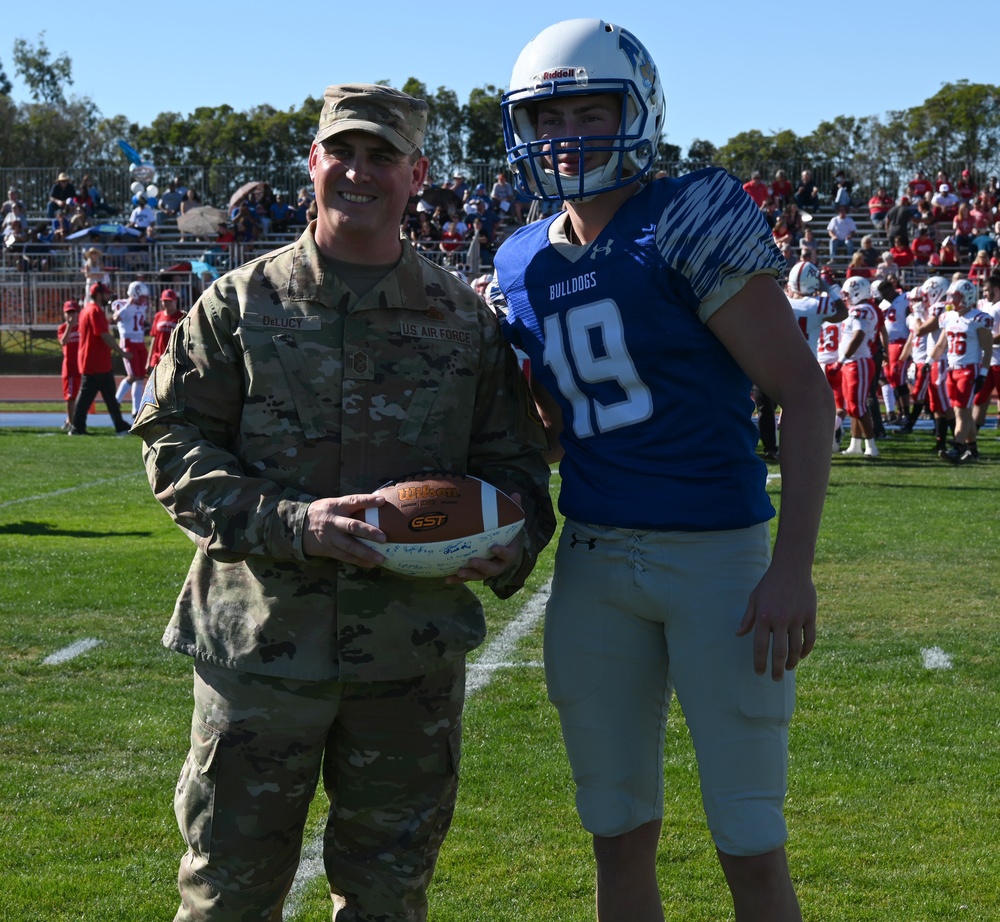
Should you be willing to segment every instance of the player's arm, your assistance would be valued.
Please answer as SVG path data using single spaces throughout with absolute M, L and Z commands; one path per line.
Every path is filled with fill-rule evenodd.
M 830 467 L 829 431 L 835 410 L 831 389 L 798 327 L 786 300 L 772 278 L 763 275 L 751 277 L 743 287 L 708 319 L 707 325 L 751 380 L 782 406 L 781 511 L 771 564 L 750 597 L 739 631 L 741 635 L 753 632 L 753 656 L 756 673 L 764 674 L 771 650 L 771 676 L 777 681 L 811 651 L 815 641 L 816 595 L 811 572 Z
M 551 464 L 557 463 L 562 459 L 564 452 L 560 437 L 563 429 L 562 412 L 557 402 L 546 388 L 538 380 L 529 370 L 529 387 L 544 427 L 548 443 L 548 448 L 544 455 L 546 461 Z
M 941 335 L 936 342 L 932 350 L 928 356 L 928 361 L 932 363 L 940 359 L 944 354 L 948 345 L 948 340 L 946 335 Z
M 915 335 L 914 331 L 911 329 L 906 340 L 900 352 L 899 358 L 898 360 L 900 364 L 904 363 L 912 354 Z
M 991 334 L 991 330 L 983 326 L 978 326 L 976 331 L 980 346 L 982 350 L 981 365 L 983 369 L 988 369 L 992 358 L 993 346 L 995 339 Z

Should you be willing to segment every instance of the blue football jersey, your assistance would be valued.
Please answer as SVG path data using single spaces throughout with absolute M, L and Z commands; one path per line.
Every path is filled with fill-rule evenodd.
M 532 372 L 559 403 L 563 418 L 560 511 L 578 521 L 635 529 L 704 531 L 748 527 L 775 515 L 765 490 L 766 466 L 755 456 L 757 434 L 748 378 L 698 315 L 727 301 L 751 274 L 777 274 L 784 264 L 762 215 L 734 177 L 714 167 L 679 178 L 653 181 L 622 205 L 599 237 L 574 261 L 549 241 L 549 227 L 558 216 L 522 227 L 501 245 L 495 260 L 497 297 L 507 338 L 530 357 Z

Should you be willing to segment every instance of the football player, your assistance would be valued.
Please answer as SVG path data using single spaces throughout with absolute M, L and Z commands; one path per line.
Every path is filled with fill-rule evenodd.
M 910 411 L 909 394 L 906 384 L 907 364 L 900 361 L 900 355 L 908 337 L 909 331 L 906 321 L 909 310 L 909 301 L 905 292 L 900 291 L 897 276 L 891 275 L 879 283 L 875 290 L 881 300 L 880 308 L 883 314 L 887 340 L 885 370 L 886 383 L 882 389 L 887 409 L 891 414 L 894 400 L 898 406 L 898 418 L 903 421 L 904 429 Z
M 131 388 L 132 413 L 137 414 L 144 388 L 148 356 L 145 342 L 149 289 L 144 282 L 136 280 L 129 284 L 126 299 L 115 300 L 112 305 L 112 319 L 118 327 L 120 347 L 130 354 L 124 358 L 126 377 L 118 386 L 116 398 L 120 403 Z
M 989 366 L 992 353 L 992 316 L 978 309 L 976 286 L 966 278 L 952 282 L 947 291 L 947 303 L 952 308 L 939 315 L 940 335 L 928 358 L 932 363 L 946 357 L 946 385 L 948 397 L 956 419 L 954 444 L 942 457 L 954 464 L 978 460 L 976 429 L 973 419 L 973 404 L 976 393 L 985 387 L 985 369 Z
M 841 431 L 845 413 L 840 386 L 840 375 L 837 360 L 840 324 L 848 316 L 848 310 L 842 299 L 841 289 L 823 278 L 818 267 L 810 261 L 801 261 L 792 267 L 787 286 L 788 298 L 799 327 L 823 368 L 835 398 L 836 412 L 834 419 L 833 452 L 840 452 Z
M 597 912 L 600 919 L 663 920 L 655 860 L 663 813 L 663 754 L 666 708 L 675 689 L 695 742 L 709 827 L 741 922 L 796 922 L 801 918 L 784 851 L 787 730 L 793 704 L 794 668 L 814 645 L 816 597 L 810 571 L 829 467 L 830 391 L 775 279 L 785 265 L 763 216 L 736 179 L 717 167 L 647 183 L 663 128 L 664 97 L 657 68 L 639 38 L 616 24 L 579 18 L 547 28 L 522 50 L 500 105 L 509 164 L 524 194 L 559 207 L 550 217 L 516 229 L 495 254 L 495 299 L 509 340 L 528 353 L 536 395 L 561 467 L 560 509 L 566 515 L 546 617 L 545 662 L 549 696 L 557 706 L 577 788 L 577 812 L 593 838 L 597 867 Z M 782 507 L 772 558 L 766 521 L 772 516 L 747 397 L 751 380 L 782 406 Z M 726 560 L 726 579 L 718 579 L 718 560 Z
M 1000 274 L 995 272 L 987 278 L 985 285 L 986 297 L 980 300 L 978 307 L 992 318 L 992 343 L 993 347 L 989 364 L 985 371 L 986 379 L 976 398 L 972 416 L 978 430 L 985 424 L 992 396 L 995 391 L 1000 402 Z M 998 428 L 1000 428 L 1000 418 L 998 418 Z
M 839 356 L 842 392 L 847 413 L 851 420 L 851 442 L 844 455 L 863 455 L 870 458 L 878 457 L 879 453 L 875 441 L 871 415 L 866 404 L 875 372 L 875 364 L 873 356 L 873 344 L 878 332 L 879 318 L 870 300 L 871 291 L 870 282 L 863 277 L 853 277 L 844 282 L 843 295 L 850 314 L 843 325 Z
M 927 377 L 927 405 L 934 418 L 935 443 L 934 451 L 943 458 L 949 449 L 947 443 L 949 430 L 954 428 L 955 414 L 950 404 L 946 389 L 946 370 L 944 361 L 930 358 L 940 337 L 940 318 L 947 308 L 948 281 L 943 276 L 930 276 L 921 286 L 926 317 L 913 328 L 914 337 L 926 336 L 927 361 L 925 373 Z

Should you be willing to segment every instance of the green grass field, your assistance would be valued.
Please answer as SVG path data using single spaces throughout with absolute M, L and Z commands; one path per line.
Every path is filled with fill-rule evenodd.
M 816 568 L 820 613 L 819 646 L 799 670 L 799 701 L 792 728 L 789 856 L 806 919 L 818 922 L 1000 920 L 1000 502 L 1000 443 L 984 431 L 982 464 L 952 468 L 931 455 L 928 434 L 880 442 L 881 460 L 835 459 Z M 193 548 L 154 501 L 142 473 L 137 440 L 113 438 L 109 429 L 90 439 L 67 439 L 60 434 L 0 429 L 0 823 L 0 920 L 113 922 L 172 918 L 176 904 L 175 873 L 182 846 L 172 813 L 172 790 L 185 753 L 190 713 L 190 662 L 158 645 Z M 583 922 L 594 919 L 590 843 L 578 825 L 555 713 L 544 696 L 540 623 L 509 649 L 467 706 L 460 806 L 431 891 L 433 922 Z M 667 919 L 680 922 L 732 919 L 728 898 L 703 821 L 691 744 L 678 707 L 671 714 L 666 770 L 667 812 L 658 866 Z M 551 552 L 545 554 L 526 592 L 504 604 L 486 599 L 492 641 L 551 575 Z M 286 916 L 299 922 L 330 919 L 323 878 L 306 876 Z M 53 654 L 88 638 L 98 645 L 64 662 L 46 661 Z M 307 835 L 309 855 L 325 810 L 319 796 Z M 780 504 L 780 479 L 769 487 Z

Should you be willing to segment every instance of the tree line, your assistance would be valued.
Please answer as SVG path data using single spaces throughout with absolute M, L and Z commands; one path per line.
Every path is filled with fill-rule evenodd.
M 299 106 L 281 110 L 265 104 L 240 112 L 227 105 L 198 107 L 192 113 L 162 112 L 147 126 L 118 115 L 106 117 L 90 97 L 65 94 L 72 83 L 72 63 L 66 52 L 54 57 L 46 45 L 43 31 L 34 44 L 20 37 L 13 44 L 13 70 L 25 83 L 31 100 L 16 103 L 11 96 L 12 86 L 0 62 L 0 167 L 53 167 L 79 171 L 121 161 L 117 140 L 124 137 L 153 163 L 194 166 L 270 164 L 285 167 L 300 167 L 311 142 L 322 100 L 309 95 Z M 819 124 L 809 135 L 800 136 L 789 130 L 766 134 L 755 128 L 740 132 L 719 146 L 705 139 L 694 140 L 686 153 L 669 142 L 660 143 L 659 160 L 675 172 L 712 163 L 745 178 L 751 169 L 771 170 L 801 165 L 845 169 L 863 184 L 891 183 L 918 168 L 926 171 L 971 169 L 979 176 L 1000 172 L 1000 87 L 961 80 L 944 84 L 935 95 L 908 109 L 858 117 L 845 115 Z M 500 88 L 490 85 L 472 90 L 466 103 L 460 103 L 454 91 L 440 86 L 434 93 L 413 76 L 400 88 L 430 104 L 425 149 L 435 176 L 444 176 L 453 167 L 471 163 L 503 163 L 505 156 L 500 127 Z

